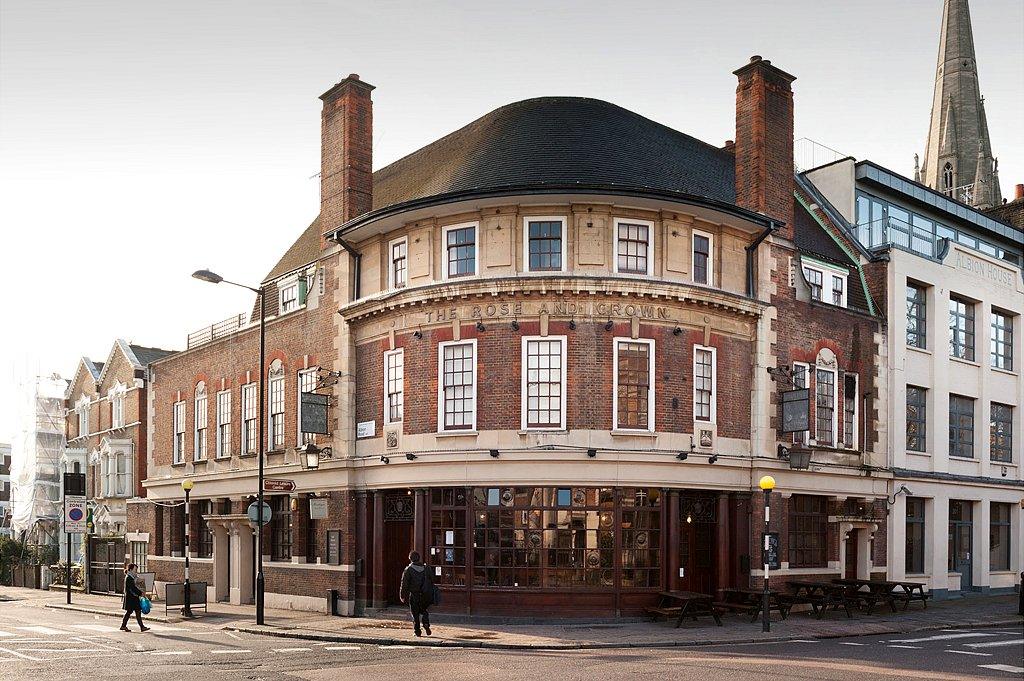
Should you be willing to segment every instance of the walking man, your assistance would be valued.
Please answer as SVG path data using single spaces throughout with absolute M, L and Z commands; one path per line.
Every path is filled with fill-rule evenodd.
M 131 562 L 126 570 L 124 586 L 123 607 L 125 613 L 120 630 L 126 632 L 130 631 L 127 625 L 130 617 L 133 612 L 140 627 L 141 633 L 150 630 L 143 624 L 141 608 L 141 599 L 143 594 L 137 583 L 137 565 Z
M 434 587 L 428 568 L 424 565 L 418 552 L 412 551 L 409 555 L 409 563 L 404 570 L 401 578 L 400 598 L 402 603 L 408 603 L 414 622 L 414 632 L 417 637 L 421 636 L 421 624 L 427 635 L 431 636 L 428 608 L 433 602 Z

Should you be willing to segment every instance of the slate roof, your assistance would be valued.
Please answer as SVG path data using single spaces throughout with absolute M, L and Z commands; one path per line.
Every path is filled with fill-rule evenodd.
M 285 253 L 264 279 L 265 282 L 272 280 L 318 259 L 321 252 L 321 238 L 320 219 L 318 215 Z
M 459 192 L 529 186 L 597 185 L 676 192 L 735 203 L 733 154 L 616 105 L 596 99 L 573 97 L 541 97 L 505 105 L 374 173 L 373 178 L 373 210 L 422 198 Z
M 820 226 L 817 222 L 799 202 L 794 199 L 794 242 L 800 251 L 813 257 L 845 267 L 850 268 L 856 266 L 835 241 Z
M 157 348 L 141 346 L 133 344 L 129 346 L 139 363 L 144 367 L 153 362 L 176 352 L 177 351 L 168 350 Z

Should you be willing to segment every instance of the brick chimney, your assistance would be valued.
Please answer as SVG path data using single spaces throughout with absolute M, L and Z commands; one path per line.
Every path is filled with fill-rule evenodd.
M 357 74 L 351 74 L 319 97 L 323 101 L 322 120 L 321 182 L 321 209 L 320 220 L 322 232 L 336 228 L 351 219 L 370 211 L 372 206 L 372 109 L 371 92 L 375 87 L 362 81 Z
M 1024 184 L 1019 183 L 1015 185 L 1015 196 L 1014 200 L 1019 200 L 1024 199 Z
M 791 84 L 795 77 L 779 69 L 759 56 L 752 56 L 749 63 L 734 72 L 738 79 L 736 99 L 735 177 L 736 201 L 739 206 L 761 213 L 787 223 L 779 234 L 792 238 L 794 178 L 794 122 L 793 94 Z

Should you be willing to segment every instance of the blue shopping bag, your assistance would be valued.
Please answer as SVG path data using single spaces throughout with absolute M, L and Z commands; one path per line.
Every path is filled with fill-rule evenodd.
M 140 600 L 140 608 L 142 613 L 148 615 L 151 610 L 151 602 L 149 598 L 143 596 Z

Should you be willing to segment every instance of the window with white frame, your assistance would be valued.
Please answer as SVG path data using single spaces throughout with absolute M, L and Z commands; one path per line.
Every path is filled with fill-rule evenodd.
M 445 261 L 444 266 L 445 278 L 455 278 L 477 274 L 477 226 L 474 222 L 470 224 L 455 225 L 444 227 Z
M 616 232 L 614 262 L 615 272 L 620 273 L 648 275 L 653 274 L 653 223 L 639 220 L 615 219 L 614 224 Z
M 845 373 L 843 387 L 843 402 L 844 406 L 843 415 L 843 443 L 846 448 L 856 448 L 858 443 L 858 375 L 850 373 Z
M 299 298 L 299 280 L 295 278 L 279 284 L 280 313 L 284 314 L 297 309 L 300 303 Z
M 694 283 L 709 285 L 713 283 L 713 235 L 694 230 L 692 237 L 692 279 Z
M 812 300 L 827 302 L 840 307 L 846 307 L 848 299 L 847 295 L 848 271 L 837 267 L 827 265 L 804 257 L 802 261 L 802 270 L 805 278 L 811 290 L 811 296 Z M 825 297 L 826 285 L 828 286 L 828 298 Z
M 173 463 L 184 463 L 185 437 L 185 402 L 181 401 L 173 404 Z
M 439 409 L 438 419 L 440 431 L 474 430 L 476 426 L 476 340 L 448 342 L 439 344 Z
M 389 288 L 395 289 L 407 286 L 408 264 L 408 241 L 406 237 L 401 238 L 390 242 L 389 247 Z
M 217 394 L 217 409 L 216 458 L 229 458 L 231 454 L 230 442 L 231 438 L 231 393 L 228 389 Z
M 716 349 L 702 346 L 694 346 L 693 372 L 694 378 L 694 393 L 693 415 L 694 421 L 715 422 L 716 416 Z
M 242 441 L 241 453 L 245 455 L 257 453 L 258 442 L 257 423 L 257 384 L 248 384 L 241 387 L 242 427 L 241 431 Z
M 298 445 L 300 446 L 315 442 L 315 433 L 306 433 L 302 431 L 302 416 L 301 412 L 302 404 L 302 393 L 313 393 L 316 389 L 318 378 L 318 372 L 317 368 L 310 368 L 298 372 L 297 389 L 297 415 Z
M 108 396 L 111 407 L 111 428 L 122 428 L 125 424 L 125 392 L 121 384 L 112 389 Z
M 83 398 L 78 404 L 76 408 L 78 419 L 78 436 L 81 437 L 89 434 L 89 413 L 90 405 L 87 398 Z
M 565 234 L 565 218 L 559 217 L 526 217 L 524 221 L 524 260 L 527 271 L 534 272 L 559 272 L 564 270 L 566 241 Z
M 270 450 L 278 450 L 283 449 L 285 441 L 285 387 L 283 363 L 276 359 L 269 372 L 268 395 L 269 409 L 268 437 Z
M 809 379 L 810 373 L 808 364 L 799 362 L 793 362 L 793 389 L 805 389 L 809 388 Z M 806 444 L 807 438 L 807 431 L 799 431 L 793 433 L 793 442 L 796 444 Z
M 654 341 L 649 339 L 634 339 L 616 338 L 614 342 L 613 430 L 631 430 L 654 431 Z
M 404 401 L 404 352 L 401 348 L 384 352 L 384 424 L 397 423 L 403 421 Z
M 523 337 L 522 342 L 522 381 L 521 392 L 522 426 L 524 430 L 535 429 L 561 430 L 565 428 L 566 342 L 565 336 L 549 336 L 545 337 Z
M 815 435 L 816 443 L 820 445 L 834 445 L 836 441 L 835 435 L 836 427 L 836 401 L 837 397 L 836 384 L 836 372 L 818 368 L 816 372 L 815 404 L 816 410 L 816 421 Z
M 197 384 L 195 391 L 194 414 L 194 461 L 203 461 L 207 459 L 207 439 L 208 417 L 208 407 L 206 387 L 204 381 Z
M 1013 317 L 1008 313 L 993 309 L 991 313 L 991 333 L 990 344 L 991 366 L 1009 371 L 1013 371 Z
M 114 480 L 113 491 L 115 496 L 122 497 L 131 496 L 131 484 L 132 480 L 131 469 L 131 461 L 129 453 L 125 451 L 118 451 L 113 456 L 113 466 Z

